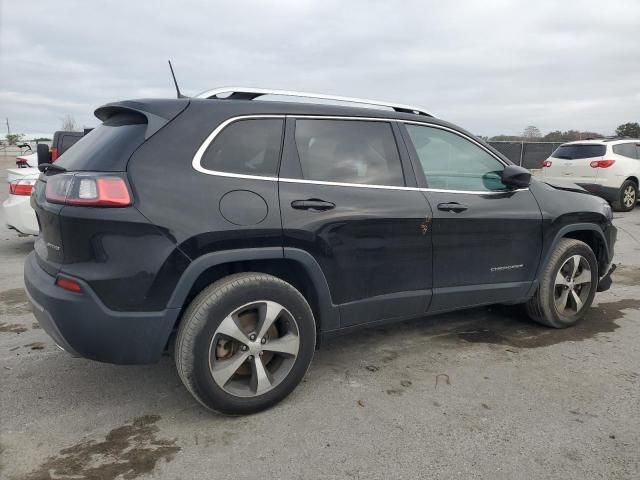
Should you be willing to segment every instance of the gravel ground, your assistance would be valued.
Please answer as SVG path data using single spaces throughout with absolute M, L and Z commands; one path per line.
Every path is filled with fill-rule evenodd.
M 640 210 L 615 216 L 619 232 L 616 259 L 619 267 L 612 290 L 596 295 L 596 303 L 580 326 L 558 332 L 531 324 L 517 308 L 492 307 L 438 316 L 360 332 L 330 341 L 317 354 L 305 380 L 287 400 L 270 411 L 248 417 L 228 418 L 211 414 L 199 406 L 182 387 L 169 355 L 152 366 L 115 366 L 72 358 L 56 348 L 31 315 L 23 289 L 22 272 L 24 257 L 32 250 L 33 240 L 6 229 L 0 216 L 0 479 L 85 478 L 89 479 L 140 478 L 194 479 L 199 478 L 385 479 L 394 478 L 519 478 L 607 479 L 640 478 Z M 0 201 L 7 195 L 7 183 L 0 179 Z M 8 168 L 10 161 L 0 159 L 0 168 Z

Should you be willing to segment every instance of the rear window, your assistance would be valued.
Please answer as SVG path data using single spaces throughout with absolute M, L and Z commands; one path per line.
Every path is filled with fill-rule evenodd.
M 91 131 L 79 140 L 56 160 L 56 165 L 60 165 L 70 171 L 125 171 L 128 160 L 135 150 L 144 142 L 147 123 L 142 123 L 145 116 L 116 115 Z
M 59 155 L 65 152 L 82 138 L 82 134 L 78 133 L 77 135 L 63 134 L 62 139 L 60 146 L 60 150 Z
M 570 160 L 597 157 L 601 157 L 605 155 L 606 149 L 606 145 L 590 144 L 573 144 L 571 145 L 563 145 L 559 147 L 553 152 L 552 157 L 557 158 Z
M 212 144 L 206 150 L 202 158 L 201 164 L 205 169 L 232 173 L 265 176 L 277 176 L 282 140 L 284 119 L 249 119 L 234 122 L 219 133 Z
M 329 120 L 296 120 L 295 137 L 304 179 L 323 181 L 360 184 L 400 186 L 404 185 L 404 178 L 395 139 L 390 124 L 385 122 Z

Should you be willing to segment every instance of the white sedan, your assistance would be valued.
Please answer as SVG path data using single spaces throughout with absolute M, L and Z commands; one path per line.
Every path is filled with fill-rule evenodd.
M 23 234 L 35 235 L 39 235 L 39 228 L 35 213 L 30 204 L 30 198 L 34 186 L 40 173 L 37 168 L 17 168 L 7 170 L 8 174 L 9 188 L 9 195 L 2 205 L 6 222 L 9 227 Z

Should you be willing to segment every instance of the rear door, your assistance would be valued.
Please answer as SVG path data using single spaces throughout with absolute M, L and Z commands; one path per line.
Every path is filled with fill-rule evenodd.
M 543 170 L 543 176 L 575 183 L 594 183 L 596 179 L 598 169 L 591 167 L 591 162 L 598 160 L 602 160 L 605 155 L 606 149 L 606 145 L 590 143 L 578 144 L 573 143 L 562 145 L 556 149 L 548 160 L 552 164 Z
M 417 189 L 406 152 L 399 149 L 397 126 L 389 121 L 307 117 L 288 119 L 285 150 L 279 185 L 285 248 L 296 248 L 310 253 L 321 267 L 327 280 L 333 303 L 340 306 L 341 325 L 322 325 L 326 330 L 389 319 L 415 316 L 426 312 L 431 292 L 431 211 L 423 195 Z
M 470 137 L 447 127 L 407 123 L 403 127 L 414 163 L 418 181 L 433 210 L 433 297 L 430 312 L 443 311 L 476 305 L 511 301 L 524 297 L 531 286 L 540 258 L 542 243 L 542 222 L 540 208 L 529 189 L 508 190 L 499 178 L 505 164 L 492 153 Z

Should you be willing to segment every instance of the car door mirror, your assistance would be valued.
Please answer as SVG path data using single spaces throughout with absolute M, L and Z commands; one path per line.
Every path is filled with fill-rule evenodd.
M 507 165 L 502 172 L 501 180 L 503 184 L 509 187 L 516 188 L 524 188 L 530 186 L 531 173 L 526 169 L 520 166 L 516 165 Z

